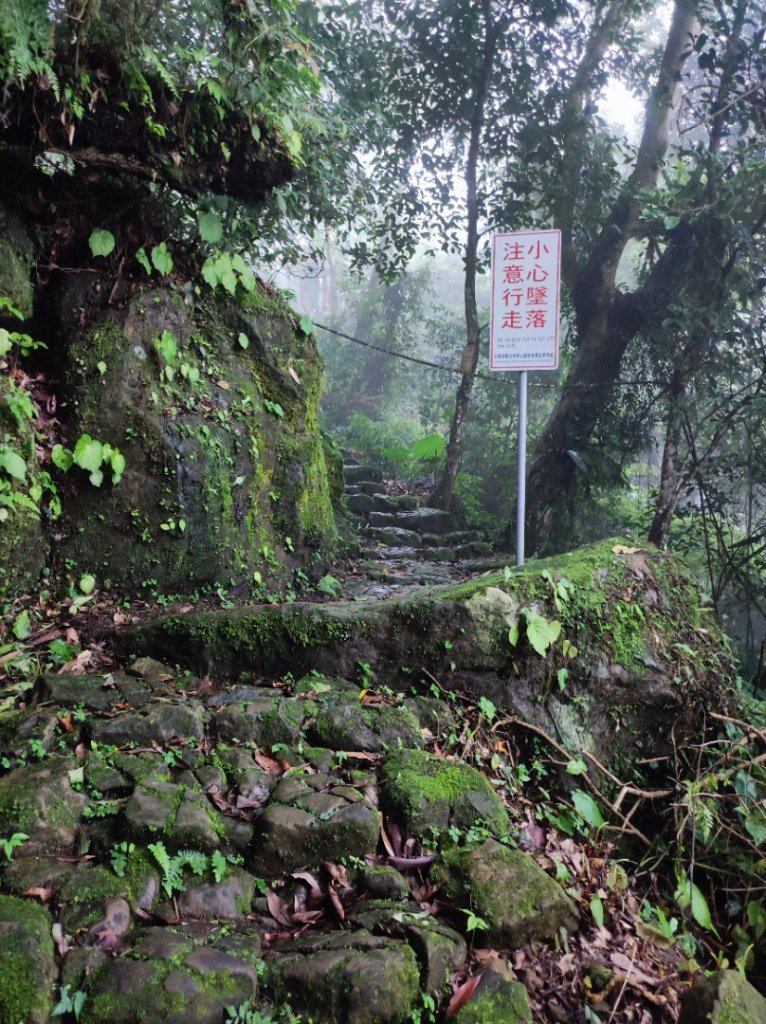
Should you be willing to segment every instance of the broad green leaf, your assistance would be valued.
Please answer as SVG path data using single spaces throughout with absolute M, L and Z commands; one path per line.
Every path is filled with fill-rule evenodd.
M 569 762 L 566 767 L 566 772 L 571 775 L 575 776 L 587 773 L 588 767 L 585 761 L 581 757 L 577 757 Z
M 411 457 L 416 460 L 436 458 L 441 456 L 445 449 L 445 443 L 443 437 L 438 434 L 433 434 L 420 439 L 413 444 L 411 450 Z
M 198 224 L 200 236 L 203 241 L 214 245 L 219 243 L 223 237 L 223 225 L 220 216 L 214 211 L 208 211 L 203 213 L 198 213 Z
M 239 332 L 238 337 L 238 343 L 242 349 L 246 350 L 249 346 L 250 342 L 249 337 L 243 332 Z
M 681 909 L 690 909 L 693 918 L 699 926 L 718 935 L 717 929 L 713 923 L 707 901 L 704 895 L 697 885 L 689 879 L 684 871 L 678 876 L 678 886 L 674 895 L 676 902 Z
M 249 293 L 254 292 L 256 285 L 256 279 L 254 273 L 249 267 L 245 267 L 240 273 L 240 283 L 245 290 Z
M 227 291 L 232 295 L 236 293 L 237 279 L 235 272 L 230 268 L 223 271 L 220 276 L 220 282 Z
M 60 444 L 55 444 L 51 452 L 51 460 L 55 466 L 65 472 L 69 470 L 74 463 L 73 455 L 71 451 L 65 448 Z
M 511 646 L 515 647 L 518 643 L 520 636 L 520 627 L 518 621 L 509 628 L 508 635 L 508 639 Z
M 312 318 L 307 315 L 302 315 L 299 320 L 299 328 L 306 336 L 313 334 L 314 330 L 314 324 Z
M 593 895 L 590 901 L 590 909 L 594 920 L 597 926 L 601 929 L 604 925 L 604 909 L 602 901 L 598 895 Z
M 31 633 L 30 616 L 29 611 L 25 609 L 15 619 L 12 630 L 16 639 L 22 641 L 27 639 Z
M 12 348 L 12 343 L 10 333 L 5 329 L 0 327 L 0 358 L 4 357 Z
M 83 469 L 92 473 L 96 473 L 100 468 L 103 458 L 103 447 L 101 442 L 93 439 L 87 434 L 83 434 L 78 440 L 73 453 L 73 462 Z
M 95 588 L 96 584 L 96 579 L 94 575 L 90 574 L 84 574 L 80 579 L 78 585 L 81 592 L 86 595 L 91 594 Z
M 173 266 L 173 259 L 167 248 L 166 242 L 162 242 L 151 250 L 151 261 L 156 270 L 163 275 L 167 276 L 172 272 Z
M 5 446 L 0 449 L 0 467 L 4 470 L 12 477 L 20 481 L 25 481 L 27 469 L 25 460 L 16 452 L 9 447 Z
M 115 248 L 115 239 L 112 233 L 105 229 L 97 229 L 92 232 L 89 238 L 89 245 L 93 256 L 97 256 L 104 257 L 110 254 Z
M 527 610 L 525 614 L 527 639 L 533 648 L 540 656 L 544 657 L 561 632 L 561 624 L 556 620 L 549 621 L 537 613 Z
M 577 812 L 585 821 L 588 824 L 595 828 L 603 827 L 606 823 L 603 817 L 598 805 L 591 795 L 581 790 L 576 790 L 571 794 L 573 803 Z
M 119 483 L 123 475 L 126 465 L 125 457 L 116 449 L 112 454 L 110 461 L 112 472 L 112 480 L 113 484 Z
M 155 340 L 155 347 L 158 353 L 168 366 L 174 366 L 178 352 L 178 343 L 176 338 L 171 332 L 164 330 L 161 336 Z
M 216 261 L 213 257 L 208 257 L 203 264 L 201 270 L 202 276 L 206 283 L 214 290 L 215 290 L 219 282 L 219 276 L 216 267 Z

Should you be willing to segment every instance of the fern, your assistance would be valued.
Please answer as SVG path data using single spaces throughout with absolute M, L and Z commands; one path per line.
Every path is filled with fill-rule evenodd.
M 191 850 L 183 850 L 171 857 L 162 842 L 147 845 L 148 849 L 153 855 L 163 874 L 162 885 L 166 894 L 170 897 L 184 889 L 184 869 L 188 868 L 196 876 L 201 877 L 210 869 L 217 883 L 223 879 L 226 869 L 226 861 L 220 851 L 214 851 L 212 858 L 203 852 Z
M 22 5 L 16 0 L 0 0 L 0 81 L 23 86 L 33 76 L 47 76 L 57 98 L 60 93 L 59 80 L 50 63 L 53 50 L 53 33 L 45 0 L 32 0 Z

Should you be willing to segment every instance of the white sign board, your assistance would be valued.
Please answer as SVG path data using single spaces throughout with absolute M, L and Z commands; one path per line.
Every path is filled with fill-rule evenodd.
M 490 336 L 490 369 L 504 371 L 556 369 L 558 364 L 560 265 L 561 236 L 558 229 L 494 234 L 492 249 L 492 294 Z

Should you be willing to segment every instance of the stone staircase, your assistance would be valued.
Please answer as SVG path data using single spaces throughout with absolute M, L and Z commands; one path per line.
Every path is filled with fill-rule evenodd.
M 478 570 L 476 561 L 490 556 L 492 548 L 477 531 L 458 529 L 451 513 L 421 504 L 422 498 L 410 493 L 395 494 L 385 483 L 380 469 L 361 463 L 352 453 L 344 452 L 344 476 L 347 507 L 355 518 L 359 532 L 361 562 L 358 567 L 366 580 L 351 588 L 355 596 L 385 596 L 393 590 L 458 580 Z

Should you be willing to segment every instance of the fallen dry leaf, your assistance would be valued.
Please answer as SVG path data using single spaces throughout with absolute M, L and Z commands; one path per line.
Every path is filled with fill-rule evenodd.
M 32 887 L 21 893 L 22 896 L 37 897 L 43 902 L 48 902 L 54 896 L 54 891 L 52 888 L 38 887 Z
M 445 1020 L 449 1020 L 463 1008 L 473 995 L 481 980 L 481 975 L 474 975 L 468 979 L 455 990 L 450 1000 L 445 1013 Z
M 266 895 L 266 899 L 270 914 L 278 923 L 288 927 L 293 926 L 293 920 L 282 900 L 274 892 L 270 891 Z

